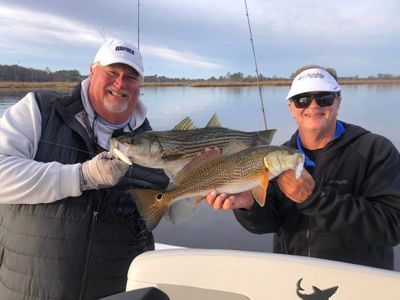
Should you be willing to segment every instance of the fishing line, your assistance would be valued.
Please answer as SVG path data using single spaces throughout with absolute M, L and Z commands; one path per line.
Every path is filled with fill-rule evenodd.
M 137 3 L 138 8 L 137 9 L 137 31 L 138 29 L 137 36 L 137 47 L 139 51 L 140 37 L 140 1 L 138 0 Z
M 78 151 L 84 153 L 90 154 L 94 156 L 98 154 L 97 153 L 85 150 L 80 149 L 72 146 L 56 143 L 54 142 L 41 139 L 39 142 L 43 142 L 42 143 L 51 145 L 56 146 L 67 149 Z
M 264 106 L 263 99 L 260 82 L 259 79 L 259 74 L 257 64 L 255 49 L 253 39 L 251 27 L 250 20 L 248 12 L 247 4 L 246 0 L 244 0 L 245 7 L 246 11 L 246 16 L 247 18 L 249 31 L 251 44 L 252 46 L 252 50 L 254 61 L 256 74 L 257 84 L 259 92 L 260 99 L 261 105 L 261 111 L 262 111 L 265 128 L 266 130 L 267 128 L 267 124 L 265 111 Z

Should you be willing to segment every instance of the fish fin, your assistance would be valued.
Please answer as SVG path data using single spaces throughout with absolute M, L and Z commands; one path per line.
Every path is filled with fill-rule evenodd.
M 259 139 L 258 145 L 270 145 L 275 134 L 277 130 L 278 129 L 270 129 L 262 131 L 257 131 L 256 133 Z
M 161 191 L 156 190 L 142 189 L 132 189 L 128 191 L 134 199 L 139 212 L 144 219 L 149 230 L 153 230 L 158 224 L 165 213 L 168 207 L 168 201 L 161 200 L 157 200 L 158 197 L 163 195 Z
M 265 191 L 267 190 L 269 181 L 268 170 L 264 169 L 263 170 L 261 173 L 260 180 L 260 185 Z
M 195 199 L 194 204 L 194 205 L 198 205 L 204 198 L 204 196 L 197 196 L 193 199 Z
M 214 113 L 207 124 L 206 127 L 222 127 L 222 126 L 216 114 L 217 113 Z
M 171 190 L 176 187 L 175 182 L 171 180 L 170 180 L 167 187 L 166 187 L 164 191 L 168 191 Z
M 193 198 L 188 198 L 182 199 L 171 204 L 163 218 L 170 223 L 174 225 L 175 225 L 183 221 L 188 219 L 193 216 L 195 212 L 197 207 L 194 202 L 195 202 L 195 198 L 191 197 Z
M 196 157 L 182 168 L 176 175 L 175 178 L 175 183 L 178 185 L 185 177 L 190 176 L 193 172 L 197 172 L 197 169 L 201 167 L 209 162 L 219 158 L 223 156 L 222 155 L 219 150 L 213 149 Z
M 262 207 L 265 205 L 266 197 L 266 193 L 268 186 L 269 182 L 268 177 L 268 172 L 267 170 L 263 170 L 260 175 L 260 182 L 259 186 L 258 186 L 252 190 L 253 196 L 259 205 Z
M 225 148 L 223 153 L 224 155 L 225 156 L 241 151 L 249 147 L 248 146 L 248 145 L 236 139 L 232 139 L 229 143 Z
M 260 186 L 256 186 L 258 187 L 252 189 L 252 193 L 254 198 L 258 204 L 262 207 L 265 205 L 266 194 L 266 190 Z
M 165 173 L 169 178 L 170 179 L 170 183 L 175 183 L 176 179 L 177 172 L 176 174 L 175 170 L 172 170 L 170 169 L 165 168 L 163 169 Z
M 191 130 L 198 129 L 193 123 L 190 117 L 188 116 L 187 116 L 176 125 L 172 130 L 175 131 L 187 131 Z

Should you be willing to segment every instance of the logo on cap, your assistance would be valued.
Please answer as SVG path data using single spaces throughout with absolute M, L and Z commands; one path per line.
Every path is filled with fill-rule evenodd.
M 298 77 L 298 81 L 302 80 L 300 79 L 309 78 L 317 78 L 324 79 L 325 77 L 325 75 L 318 72 L 312 73 L 308 72 L 310 73 L 306 73 Z
M 123 46 L 116 46 L 115 49 L 115 51 L 125 51 L 132 54 L 133 55 L 135 55 L 135 51 L 127 47 Z

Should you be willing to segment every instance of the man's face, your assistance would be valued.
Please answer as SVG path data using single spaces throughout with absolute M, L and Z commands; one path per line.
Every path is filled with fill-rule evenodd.
M 322 104 L 328 106 L 322 106 L 318 105 L 317 100 L 312 98 L 315 97 L 324 96 L 328 93 L 322 93 L 314 92 L 312 93 L 304 94 L 302 100 L 306 99 L 307 97 L 312 96 L 311 99 L 312 99 L 308 107 L 302 108 L 298 108 L 293 101 L 289 101 L 288 105 L 291 112 L 299 128 L 302 133 L 314 133 L 319 135 L 330 134 L 336 127 L 336 119 L 338 112 L 340 104 L 340 98 L 334 98 L 332 105 L 327 105 L 326 99 L 322 97 Z
M 135 109 L 140 93 L 140 76 L 134 69 L 127 65 L 118 63 L 105 66 L 97 64 L 91 65 L 90 71 L 91 75 L 89 89 L 89 97 L 91 104 L 96 112 L 104 119 L 113 124 L 120 124 L 128 119 Z

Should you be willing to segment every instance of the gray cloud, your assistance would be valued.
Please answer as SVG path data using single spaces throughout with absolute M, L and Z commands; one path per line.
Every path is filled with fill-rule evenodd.
M 380 72 L 398 74 L 400 64 L 394 55 L 399 52 L 400 30 L 399 18 L 400 6 L 397 0 L 334 1 L 301 0 L 279 1 L 247 0 L 260 73 L 269 76 L 289 76 L 297 68 L 304 64 L 315 63 L 335 67 L 340 75 L 375 75 Z M 245 74 L 255 74 L 244 4 L 241 0 L 198 1 L 158 0 L 140 1 L 140 45 L 145 62 L 146 73 L 178 77 L 206 78 L 239 71 Z M 16 1 L 3 0 L 0 6 L 0 35 L 4 41 L 0 46 L 1 64 L 11 64 L 19 62 L 23 65 L 54 70 L 63 69 L 77 69 L 86 75 L 90 63 L 103 38 L 115 37 L 137 41 L 137 0 L 117 1 L 76 1 L 24 0 Z

